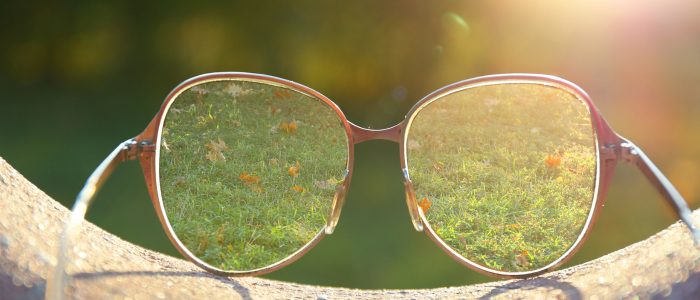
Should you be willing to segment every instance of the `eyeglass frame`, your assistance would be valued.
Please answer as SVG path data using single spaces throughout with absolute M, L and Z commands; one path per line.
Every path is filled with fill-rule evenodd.
M 562 265 L 576 253 L 590 233 L 601 211 L 616 166 L 619 161 L 637 166 L 691 231 L 697 244 L 700 239 L 700 233 L 692 222 L 692 213 L 678 191 L 642 151 L 628 140 L 614 132 L 595 106 L 586 92 L 575 84 L 554 76 L 534 74 L 506 74 L 483 76 L 465 80 L 443 87 L 429 94 L 416 103 L 406 115 L 404 120 L 395 126 L 379 130 L 366 129 L 349 122 L 337 105 L 319 92 L 300 84 L 280 78 L 266 75 L 240 72 L 206 73 L 186 80 L 174 88 L 165 99 L 159 111 L 141 134 L 120 144 L 94 171 L 79 194 L 72 210 L 71 219 L 66 228 L 60 253 L 66 253 L 70 225 L 82 220 L 91 201 L 115 167 L 121 162 L 139 158 L 151 199 L 157 214 L 170 240 L 180 253 L 197 266 L 213 274 L 224 276 L 255 276 L 271 272 L 290 264 L 310 250 L 327 234 L 331 234 L 335 227 L 347 194 L 352 176 L 354 157 L 354 145 L 364 141 L 378 139 L 398 142 L 400 147 L 400 157 L 407 203 L 413 224 L 417 231 L 424 231 L 443 251 L 462 264 L 475 271 L 492 277 L 513 279 L 533 277 L 553 270 Z M 560 258 L 540 269 L 522 272 L 504 272 L 484 267 L 469 260 L 456 252 L 442 240 L 430 226 L 418 205 L 408 171 L 406 157 L 406 143 L 411 122 L 421 109 L 435 100 L 454 92 L 489 83 L 494 84 L 533 83 L 552 86 L 564 90 L 587 105 L 596 138 L 596 167 L 595 190 L 592 206 L 583 229 L 574 243 Z M 300 93 L 312 96 L 322 101 L 335 112 L 342 122 L 348 139 L 348 160 L 345 175 L 333 198 L 326 226 L 310 241 L 301 248 L 284 259 L 270 265 L 250 271 L 228 271 L 215 268 L 196 257 L 180 242 L 169 223 L 163 204 L 158 175 L 159 170 L 158 161 L 160 151 L 163 122 L 170 106 L 181 93 L 198 84 L 224 80 L 243 80 L 263 83 L 284 88 L 290 88 Z M 64 268 L 64 259 L 59 258 L 56 275 Z

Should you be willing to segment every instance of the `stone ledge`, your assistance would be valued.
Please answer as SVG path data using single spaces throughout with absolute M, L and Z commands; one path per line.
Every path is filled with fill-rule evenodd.
M 304 285 L 276 281 L 253 277 L 239 278 L 227 278 L 206 273 L 189 262 L 174 258 L 133 245 L 85 221 L 84 228 L 76 247 L 86 257 L 77 264 L 71 287 L 74 298 L 93 299 L 103 298 L 116 299 L 375 299 L 529 299 L 533 298 L 560 299 L 613 299 L 638 297 L 642 299 L 681 299 L 700 298 L 700 253 L 686 228 L 677 223 L 645 240 L 590 262 L 525 280 L 514 280 L 466 286 L 420 290 L 362 290 Z M 0 158 L 0 265 L 0 299 L 44 299 L 46 276 L 53 270 L 60 231 L 70 212 L 40 190 Z M 696 211 L 693 218 L 700 220 L 700 214 Z

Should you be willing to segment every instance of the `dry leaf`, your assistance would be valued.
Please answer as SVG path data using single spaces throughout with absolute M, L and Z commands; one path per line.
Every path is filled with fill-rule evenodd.
M 271 115 L 273 115 L 282 111 L 282 109 L 281 108 L 273 107 L 268 107 L 268 113 L 269 111 Z
M 518 254 L 515 258 L 515 264 L 519 266 L 527 268 L 528 266 L 529 268 L 529 264 L 526 257 L 528 250 L 524 251 L 519 255 Z
M 271 127 L 269 131 L 270 134 L 273 134 L 277 132 L 277 131 L 280 127 L 280 123 L 277 123 L 277 124 Z
M 269 165 L 277 165 L 277 160 L 273 158 L 274 159 L 270 159 L 269 163 L 271 164 Z
M 288 171 L 289 175 L 293 178 L 297 177 L 300 170 L 299 161 L 298 163 L 297 161 L 296 166 L 289 167 Z
M 418 203 L 420 207 L 424 214 L 427 214 L 431 205 L 431 201 L 426 198 L 423 199 L 423 200 Z
M 261 178 L 260 180 L 257 176 L 251 176 L 244 172 L 244 174 L 240 175 L 239 178 L 241 179 L 244 184 L 248 185 L 257 184 L 261 182 Z
M 582 174 L 586 172 L 586 168 L 585 165 L 582 165 L 577 168 L 578 169 L 573 169 L 569 168 L 568 171 L 573 173 L 576 174 Z
M 200 103 L 202 99 L 202 94 L 201 90 L 198 94 L 197 99 L 196 97 L 195 103 Z
M 183 112 L 183 110 L 175 108 L 170 108 L 168 111 L 168 113 L 178 114 L 182 112 Z
M 433 165 L 436 171 L 439 172 L 443 172 L 444 170 L 442 166 L 438 163 L 433 163 Z
M 216 142 L 207 143 L 204 145 L 215 151 L 219 152 L 229 150 L 224 141 L 222 141 L 219 137 L 218 141 L 220 141 L 218 143 Z
M 533 133 L 539 133 L 540 129 L 536 127 L 533 127 L 530 132 Z
M 195 86 L 191 88 L 190 87 L 190 91 L 195 92 L 197 92 L 201 94 L 206 94 L 210 92 L 211 91 L 207 89 L 201 88 L 199 86 Z
M 421 152 L 420 144 L 415 140 L 409 140 L 407 143 L 407 149 L 413 151 L 417 152 Z
M 520 226 L 515 224 L 511 225 L 506 225 L 506 227 L 511 228 L 520 228 Z
M 232 83 L 226 85 L 224 91 L 234 97 L 238 97 L 249 93 L 251 91 L 247 90 L 244 90 L 240 87 L 234 83 Z
M 292 93 L 290 91 L 286 90 L 281 90 L 279 91 L 273 92 L 275 98 L 282 99 L 288 99 L 292 97 Z
M 224 161 L 226 161 L 225 158 L 222 153 L 213 149 L 211 149 L 209 153 L 204 155 L 206 158 L 213 162 L 217 162 L 220 159 Z
M 331 178 L 326 181 L 314 181 L 314 185 L 322 189 L 334 189 L 336 185 L 338 182 L 339 181 L 334 178 Z
M 306 191 L 306 189 L 302 188 L 302 187 L 298 185 L 294 187 L 291 189 L 300 193 Z
M 241 122 L 237 120 L 232 120 L 231 122 L 235 125 L 241 126 Z
M 465 245 L 465 247 L 467 243 L 465 238 L 460 236 L 459 239 L 461 244 Z
M 548 155 L 546 159 L 546 164 L 547 164 L 549 168 L 553 168 L 561 164 L 561 158 L 560 156 L 556 157 L 552 157 L 551 155 Z
M 185 181 L 185 176 L 182 176 L 177 178 L 173 181 L 172 185 L 176 185 L 180 183 Z

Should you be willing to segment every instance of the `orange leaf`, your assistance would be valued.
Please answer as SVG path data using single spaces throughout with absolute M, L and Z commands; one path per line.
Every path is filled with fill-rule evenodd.
M 298 185 L 294 187 L 291 189 L 300 193 L 306 191 L 306 189 L 302 188 L 302 187 Z
M 515 225 L 508 225 L 505 227 L 512 228 L 521 228 L 519 227 L 521 226 L 517 225 L 513 224 Z
M 262 181 L 256 176 L 251 176 L 244 172 L 244 174 L 239 176 L 243 182 L 243 183 L 247 185 L 256 184 L 260 183 Z
M 271 115 L 273 115 L 279 112 L 281 112 L 282 109 L 281 108 L 273 107 L 268 107 L 268 111 L 269 111 Z
M 297 123 L 295 122 L 291 122 L 289 126 L 289 132 L 292 133 L 296 131 L 297 129 Z
M 515 264 L 522 267 L 526 267 L 525 268 L 529 267 L 529 264 L 526 257 L 528 253 L 528 251 L 527 250 L 516 256 L 515 259 Z
M 220 142 L 216 143 L 218 142 L 205 143 L 205 147 L 206 146 L 215 151 L 219 152 L 229 150 L 224 141 L 219 138 L 218 141 Z
M 283 123 L 281 126 L 282 130 L 284 133 L 288 133 L 288 127 L 287 123 Z
M 424 214 L 427 214 L 431 205 L 431 201 L 426 198 L 423 199 L 423 200 L 418 203 L 420 207 Z
M 561 157 L 553 157 L 550 155 L 548 155 L 546 161 L 547 164 L 549 168 L 553 168 L 561 164 Z
M 433 165 L 436 171 L 441 172 L 445 171 L 444 170 L 442 166 L 438 163 L 433 163 Z
M 585 173 L 586 169 L 584 165 L 580 166 L 576 169 L 573 169 L 569 168 L 568 171 L 573 173 L 576 174 L 580 174 Z
M 274 94 L 275 98 L 282 99 L 288 99 L 292 97 L 292 93 L 290 91 L 286 90 L 281 90 L 279 91 L 273 92 L 273 96 Z
M 297 161 L 296 166 L 293 166 L 288 169 L 288 174 L 289 172 L 290 176 L 294 178 L 297 177 L 300 170 L 299 161 L 298 163 Z

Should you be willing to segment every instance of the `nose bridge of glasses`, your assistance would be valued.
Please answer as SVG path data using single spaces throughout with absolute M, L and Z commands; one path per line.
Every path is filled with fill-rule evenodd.
M 363 128 L 356 125 L 350 122 L 348 122 L 350 125 L 353 137 L 353 143 L 356 144 L 364 141 L 377 139 L 393 141 L 400 142 L 401 136 L 401 129 L 403 122 L 389 128 L 379 130 L 375 130 Z

